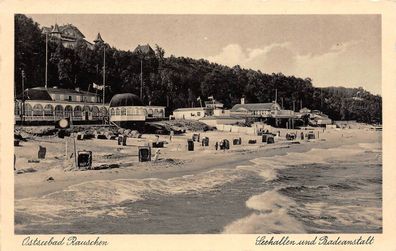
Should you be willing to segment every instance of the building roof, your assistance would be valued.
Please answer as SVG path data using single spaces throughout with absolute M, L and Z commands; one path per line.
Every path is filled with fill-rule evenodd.
M 54 94 L 73 95 L 96 96 L 98 96 L 98 94 L 86 91 L 70 89 L 56 88 L 51 88 L 39 87 L 35 87 L 33 88 L 29 88 L 24 91 L 25 95 L 25 99 L 30 100 L 52 100 L 50 94 Z M 18 99 L 22 98 L 22 94 L 17 96 Z
M 74 31 L 76 35 L 80 37 L 81 38 L 85 38 L 85 37 L 79 29 L 75 26 L 71 24 L 66 24 L 68 25 L 63 25 L 59 27 L 60 32 L 63 33 L 68 29 L 70 29 Z M 62 36 L 64 35 L 66 34 L 62 34 Z
M 104 41 L 101 37 L 100 32 L 99 34 L 98 32 L 97 37 L 94 41 L 96 43 L 100 43 L 98 42 L 103 43 Z
M 43 27 L 42 29 L 42 33 L 45 33 L 43 34 L 48 33 L 52 31 L 51 27 Z
M 59 27 L 56 23 L 51 32 L 54 33 L 60 33 Z
M 277 104 L 276 103 L 260 103 L 242 104 L 237 104 L 232 107 L 231 111 L 236 111 L 242 108 L 243 109 L 245 109 L 249 111 L 266 110 L 271 110 L 272 106 Z
M 185 111 L 183 112 L 194 111 L 202 111 L 206 109 L 207 108 L 201 107 L 193 107 L 189 108 L 178 108 L 173 111 L 176 112 L 181 112 Z
M 109 107 L 132 106 L 142 106 L 143 104 L 139 97 L 137 95 L 130 93 L 124 93 L 122 94 L 118 94 L 114 95 L 110 102 Z
M 17 99 L 21 99 L 23 98 L 26 100 L 40 100 L 51 101 L 52 99 L 48 92 L 48 91 L 45 90 L 45 88 L 41 89 L 42 88 L 29 88 L 25 90 L 24 89 L 23 95 L 21 94 L 17 96 Z M 24 94 L 24 98 L 23 96 Z
M 47 90 L 49 94 L 63 94 L 80 95 L 97 96 L 98 96 L 98 94 L 91 92 L 80 90 L 71 89 L 57 88 L 51 87 L 46 89 Z M 35 87 L 35 89 L 43 89 L 45 90 L 45 87 Z
M 134 53 L 140 54 L 153 55 L 155 54 L 154 50 L 151 48 L 149 44 L 145 45 L 139 45 L 135 48 Z
M 58 26 L 56 23 L 54 26 L 48 27 L 43 27 L 42 30 L 43 33 L 61 33 L 62 38 L 67 37 L 75 39 L 82 38 L 82 39 L 85 38 L 85 37 L 81 31 L 75 26 L 71 24 L 65 24 L 67 25 Z M 66 30 L 72 30 L 74 34 L 67 33 Z

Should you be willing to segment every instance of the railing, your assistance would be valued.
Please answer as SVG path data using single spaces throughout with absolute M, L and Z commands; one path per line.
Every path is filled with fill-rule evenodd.
M 58 116 L 53 115 L 49 116 L 39 115 L 35 116 L 29 115 L 24 115 L 23 118 L 24 121 L 56 121 L 66 117 L 66 116 Z M 74 121 L 82 121 L 86 119 L 81 116 L 79 116 L 77 117 L 73 116 L 70 118 Z M 93 116 L 93 117 L 88 119 L 87 121 L 95 120 L 99 120 L 103 118 L 103 116 Z M 20 115 L 15 115 L 15 121 L 22 121 L 22 117 Z

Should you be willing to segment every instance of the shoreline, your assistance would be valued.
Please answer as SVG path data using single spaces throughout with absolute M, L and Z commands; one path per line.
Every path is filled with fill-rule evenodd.
M 363 133 L 366 131 L 360 130 L 333 132 L 329 135 L 323 134 L 325 140 L 319 139 L 315 141 L 307 142 L 301 142 L 301 144 L 290 144 L 285 141 L 271 145 L 249 146 L 247 145 L 235 148 L 225 152 L 208 150 L 182 153 L 178 152 L 176 153 L 168 152 L 161 156 L 165 159 L 170 158 L 177 160 L 188 160 L 187 162 L 176 165 L 169 165 L 161 163 L 155 164 L 134 163 L 126 166 L 114 169 L 78 171 L 64 171 L 63 169 L 55 167 L 45 171 L 15 175 L 15 200 L 37 197 L 63 190 L 70 186 L 90 181 L 99 180 L 138 179 L 154 178 L 161 179 L 167 179 L 187 175 L 191 175 L 212 170 L 219 169 L 235 168 L 240 165 L 250 165 L 250 160 L 260 157 L 282 156 L 292 152 L 307 152 L 314 148 L 328 149 L 340 146 L 360 143 L 381 142 L 381 138 L 380 134 L 373 132 Z M 47 176 L 54 177 L 55 181 L 51 182 L 44 181 Z M 228 133 L 221 133 L 223 137 Z

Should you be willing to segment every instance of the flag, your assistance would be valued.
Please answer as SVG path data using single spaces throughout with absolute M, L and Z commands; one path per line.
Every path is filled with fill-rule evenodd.
M 201 101 L 200 95 L 197 99 L 197 101 Z
M 99 90 L 103 90 L 103 85 L 98 85 L 94 83 L 93 84 L 93 88 Z
M 208 99 L 213 100 L 215 98 L 213 96 L 209 96 Z

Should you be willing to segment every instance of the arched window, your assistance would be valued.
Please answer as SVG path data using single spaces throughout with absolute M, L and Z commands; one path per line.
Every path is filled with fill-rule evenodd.
M 160 112 L 160 117 L 163 118 L 164 116 L 164 110 L 162 109 L 160 109 L 160 110 L 159 114 Z
M 126 109 L 127 108 L 123 107 L 121 109 L 121 115 L 126 115 Z
M 76 106 L 74 109 L 74 117 L 82 117 L 82 110 L 81 106 Z
M 71 117 L 73 112 L 73 108 L 69 105 L 67 105 L 64 110 L 64 116 L 68 118 Z
M 24 115 L 28 116 L 32 116 L 32 108 L 30 104 L 25 104 L 24 107 Z
M 37 104 L 33 106 L 33 116 L 43 116 L 43 106 L 41 104 Z
M 47 116 L 53 116 L 53 110 L 54 112 L 53 107 L 51 104 L 47 104 L 44 108 L 44 115 Z
M 99 117 L 100 117 L 100 112 L 98 107 L 97 106 L 93 106 L 92 109 L 92 116 L 95 120 L 96 119 Z
M 119 108 L 116 108 L 116 115 L 120 115 L 121 113 Z
M 110 113 L 112 116 L 115 115 L 115 109 L 114 108 L 110 108 Z
M 56 105 L 55 108 L 55 116 L 58 118 L 63 118 L 63 107 L 60 105 Z

